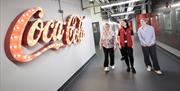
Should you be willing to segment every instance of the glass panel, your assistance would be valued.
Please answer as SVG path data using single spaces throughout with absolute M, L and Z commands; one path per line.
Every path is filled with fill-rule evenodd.
M 167 23 L 164 23 L 164 26 L 165 30 L 172 30 L 171 15 L 171 13 L 169 12 L 164 12 L 164 16 L 163 14 L 164 18 L 164 21 Z
M 157 17 L 156 15 L 156 18 L 158 22 L 160 29 L 160 30 L 164 30 L 164 23 L 163 14 L 159 13 Z
M 176 10 L 176 23 L 177 31 L 180 32 L 180 8 Z

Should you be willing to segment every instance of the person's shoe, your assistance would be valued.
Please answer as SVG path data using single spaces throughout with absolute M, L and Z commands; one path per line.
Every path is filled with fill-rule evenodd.
M 113 66 L 109 66 L 112 67 L 110 68 L 114 70 L 115 68 L 114 64 Z
M 130 72 L 130 68 L 128 66 L 127 71 L 128 72 Z
M 151 66 L 147 66 L 147 71 L 151 71 Z
M 124 55 L 121 59 L 121 61 L 125 60 L 125 59 Z
M 110 71 L 109 70 L 109 67 L 105 67 L 104 70 L 106 72 Z
M 159 70 L 155 70 L 155 73 L 159 75 L 162 75 L 162 72 Z
M 132 69 L 132 73 L 136 73 L 136 71 L 134 67 L 130 68 Z

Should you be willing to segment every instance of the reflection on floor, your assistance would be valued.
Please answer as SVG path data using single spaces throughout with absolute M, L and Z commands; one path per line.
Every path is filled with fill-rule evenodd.
M 97 46 L 96 50 L 97 54 L 93 57 L 91 61 L 86 68 L 70 85 L 65 88 L 65 91 L 180 91 L 180 63 L 179 65 L 180 60 L 162 49 L 158 47 L 157 50 L 158 57 L 160 66 L 163 72 L 163 75 L 161 76 L 156 75 L 154 72 L 147 72 L 144 64 L 142 52 L 139 43 L 136 43 L 134 50 L 135 66 L 137 72 L 136 74 L 128 73 L 126 71 L 126 66 L 124 61 L 120 61 L 121 56 L 119 51 L 118 48 L 115 52 L 115 66 L 116 66 L 115 70 L 111 71 L 110 72 L 106 74 L 103 70 L 103 53 Z

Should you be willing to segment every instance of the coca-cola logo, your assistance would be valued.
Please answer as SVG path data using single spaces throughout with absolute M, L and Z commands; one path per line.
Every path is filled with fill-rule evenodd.
M 15 61 L 22 62 L 26 62 L 30 61 L 34 59 L 43 53 L 50 49 L 57 49 L 65 47 L 68 45 L 69 45 L 81 42 L 85 35 L 82 25 L 82 20 L 86 17 L 74 16 L 71 15 L 66 18 L 66 22 L 56 21 L 51 20 L 42 22 L 44 21 L 41 19 L 44 15 L 42 8 L 38 7 L 33 7 L 35 8 L 28 9 L 18 15 L 13 21 L 9 27 L 9 28 L 6 35 L 5 42 L 5 50 L 6 54 L 10 60 Z M 32 48 L 33 46 L 37 45 L 38 42 L 42 44 L 44 46 L 36 50 L 29 54 L 26 54 L 23 49 L 25 48 L 23 47 L 28 47 Z

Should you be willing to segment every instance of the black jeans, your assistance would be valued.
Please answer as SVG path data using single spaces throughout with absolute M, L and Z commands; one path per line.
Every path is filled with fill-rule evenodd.
M 108 56 L 110 55 L 110 66 L 113 66 L 114 64 L 114 48 L 107 48 L 103 47 L 104 54 L 105 58 L 104 63 L 104 67 L 108 67 L 109 65 L 109 58 L 108 60 L 109 57 Z
M 120 48 L 121 56 L 124 57 L 124 54 L 123 49 Z
M 157 57 L 156 49 L 156 45 L 153 45 L 149 47 L 143 47 L 142 45 L 142 50 L 143 52 L 145 65 L 147 66 L 149 66 L 147 65 L 152 66 L 150 60 L 149 55 L 151 57 L 154 69 L 156 70 L 160 70 L 160 69 Z
M 123 53 L 125 58 L 125 62 L 128 68 L 130 68 L 130 65 L 131 65 L 131 68 L 134 68 L 134 57 L 133 57 L 133 48 L 132 47 L 129 47 L 127 46 L 127 43 L 125 43 L 125 47 L 124 47 L 121 50 Z M 129 64 L 129 63 L 131 63 Z

